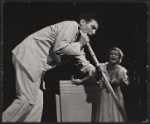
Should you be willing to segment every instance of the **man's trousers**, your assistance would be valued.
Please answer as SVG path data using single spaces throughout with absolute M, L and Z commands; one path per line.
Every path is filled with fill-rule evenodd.
M 16 89 L 17 99 L 15 99 L 9 107 L 3 112 L 2 117 L 2 122 L 40 122 L 41 120 L 43 108 L 43 91 L 40 89 L 41 79 L 40 77 L 37 81 L 33 82 L 30 77 L 26 70 L 17 60 L 13 54 L 12 60 L 16 71 Z

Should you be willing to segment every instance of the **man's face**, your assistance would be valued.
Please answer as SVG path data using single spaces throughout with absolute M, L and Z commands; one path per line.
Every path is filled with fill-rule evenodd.
M 83 33 L 85 33 L 89 35 L 94 35 L 96 32 L 98 28 L 98 24 L 97 21 L 92 19 L 90 22 L 86 22 L 84 19 L 80 21 L 80 29 L 81 29 Z

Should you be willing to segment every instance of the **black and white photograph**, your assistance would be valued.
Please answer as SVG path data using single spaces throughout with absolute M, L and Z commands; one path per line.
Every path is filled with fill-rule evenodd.
M 84 1 L 26 1 L 22 2 L 4 1 L 1 2 L 1 80 L 1 92 L 1 122 L 37 122 L 41 123 L 46 122 L 52 123 L 69 122 L 73 122 L 82 123 L 86 122 L 95 123 L 93 122 L 104 123 L 106 122 L 111 123 L 117 122 L 132 123 L 136 122 L 143 123 L 149 123 L 149 79 L 148 75 L 149 69 L 149 52 L 150 26 L 149 22 L 150 16 L 149 12 L 150 8 L 150 3 L 146 0 L 142 2 L 130 2 L 108 1 Z

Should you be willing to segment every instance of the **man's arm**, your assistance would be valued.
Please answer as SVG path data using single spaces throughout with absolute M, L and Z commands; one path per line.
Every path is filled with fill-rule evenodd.
M 80 40 L 78 41 L 80 42 L 75 42 L 76 38 L 75 38 L 78 31 L 77 26 L 77 24 L 73 22 L 68 22 L 70 23 L 65 22 L 65 23 L 61 25 L 61 28 L 59 32 L 58 33 L 58 38 L 57 36 L 56 41 L 54 46 L 54 50 L 57 54 L 61 55 L 65 55 L 70 56 L 76 59 L 77 61 L 76 60 L 76 65 L 82 72 L 87 73 L 88 73 L 89 76 L 93 75 L 95 71 L 95 67 L 91 64 L 90 63 L 85 57 L 85 54 L 83 48 L 80 46 L 87 44 L 85 43 L 90 41 L 86 41 L 90 39 L 86 38 L 83 38 L 88 36 L 81 36 Z M 81 43 L 80 41 L 81 39 Z
M 86 36 L 81 36 L 80 40 L 78 41 L 76 41 L 77 37 L 76 35 L 79 33 L 78 28 L 78 24 L 76 22 L 70 21 L 65 21 L 67 22 L 63 22 L 58 25 L 58 32 L 54 47 L 53 49 L 57 54 L 62 55 L 71 55 L 76 56 L 77 54 L 77 56 L 81 54 L 82 49 L 84 45 L 86 45 L 87 42 L 89 42 L 89 38 Z

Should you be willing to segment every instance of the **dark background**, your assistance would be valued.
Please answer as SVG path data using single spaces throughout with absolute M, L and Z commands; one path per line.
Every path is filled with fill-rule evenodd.
M 131 121 L 142 121 L 146 120 L 147 116 L 147 15 L 147 4 L 143 3 L 100 3 L 96 2 L 76 3 L 71 2 L 69 3 L 56 3 L 4 3 L 3 6 L 3 110 L 5 110 L 12 102 L 15 98 L 15 71 L 11 59 L 12 54 L 11 52 L 13 48 L 17 45 L 27 36 L 36 31 L 49 25 L 54 24 L 61 21 L 68 20 L 73 20 L 77 18 L 80 13 L 85 12 L 91 10 L 96 13 L 102 19 L 102 23 L 98 30 L 96 35 L 92 37 L 90 43 L 100 63 L 101 62 L 107 62 L 107 53 L 108 49 L 114 46 L 118 47 L 124 52 L 124 57 L 121 65 L 127 69 L 130 80 L 130 85 L 122 89 L 124 95 L 125 105 L 128 116 Z M 42 121 L 45 122 L 56 122 L 56 111 L 55 94 L 59 92 L 59 80 L 69 80 L 72 74 L 79 78 L 81 73 L 71 63 L 67 64 L 48 71 L 45 76 L 46 86 L 47 90 L 44 93 L 44 107 Z M 94 64 L 87 50 L 87 58 Z

